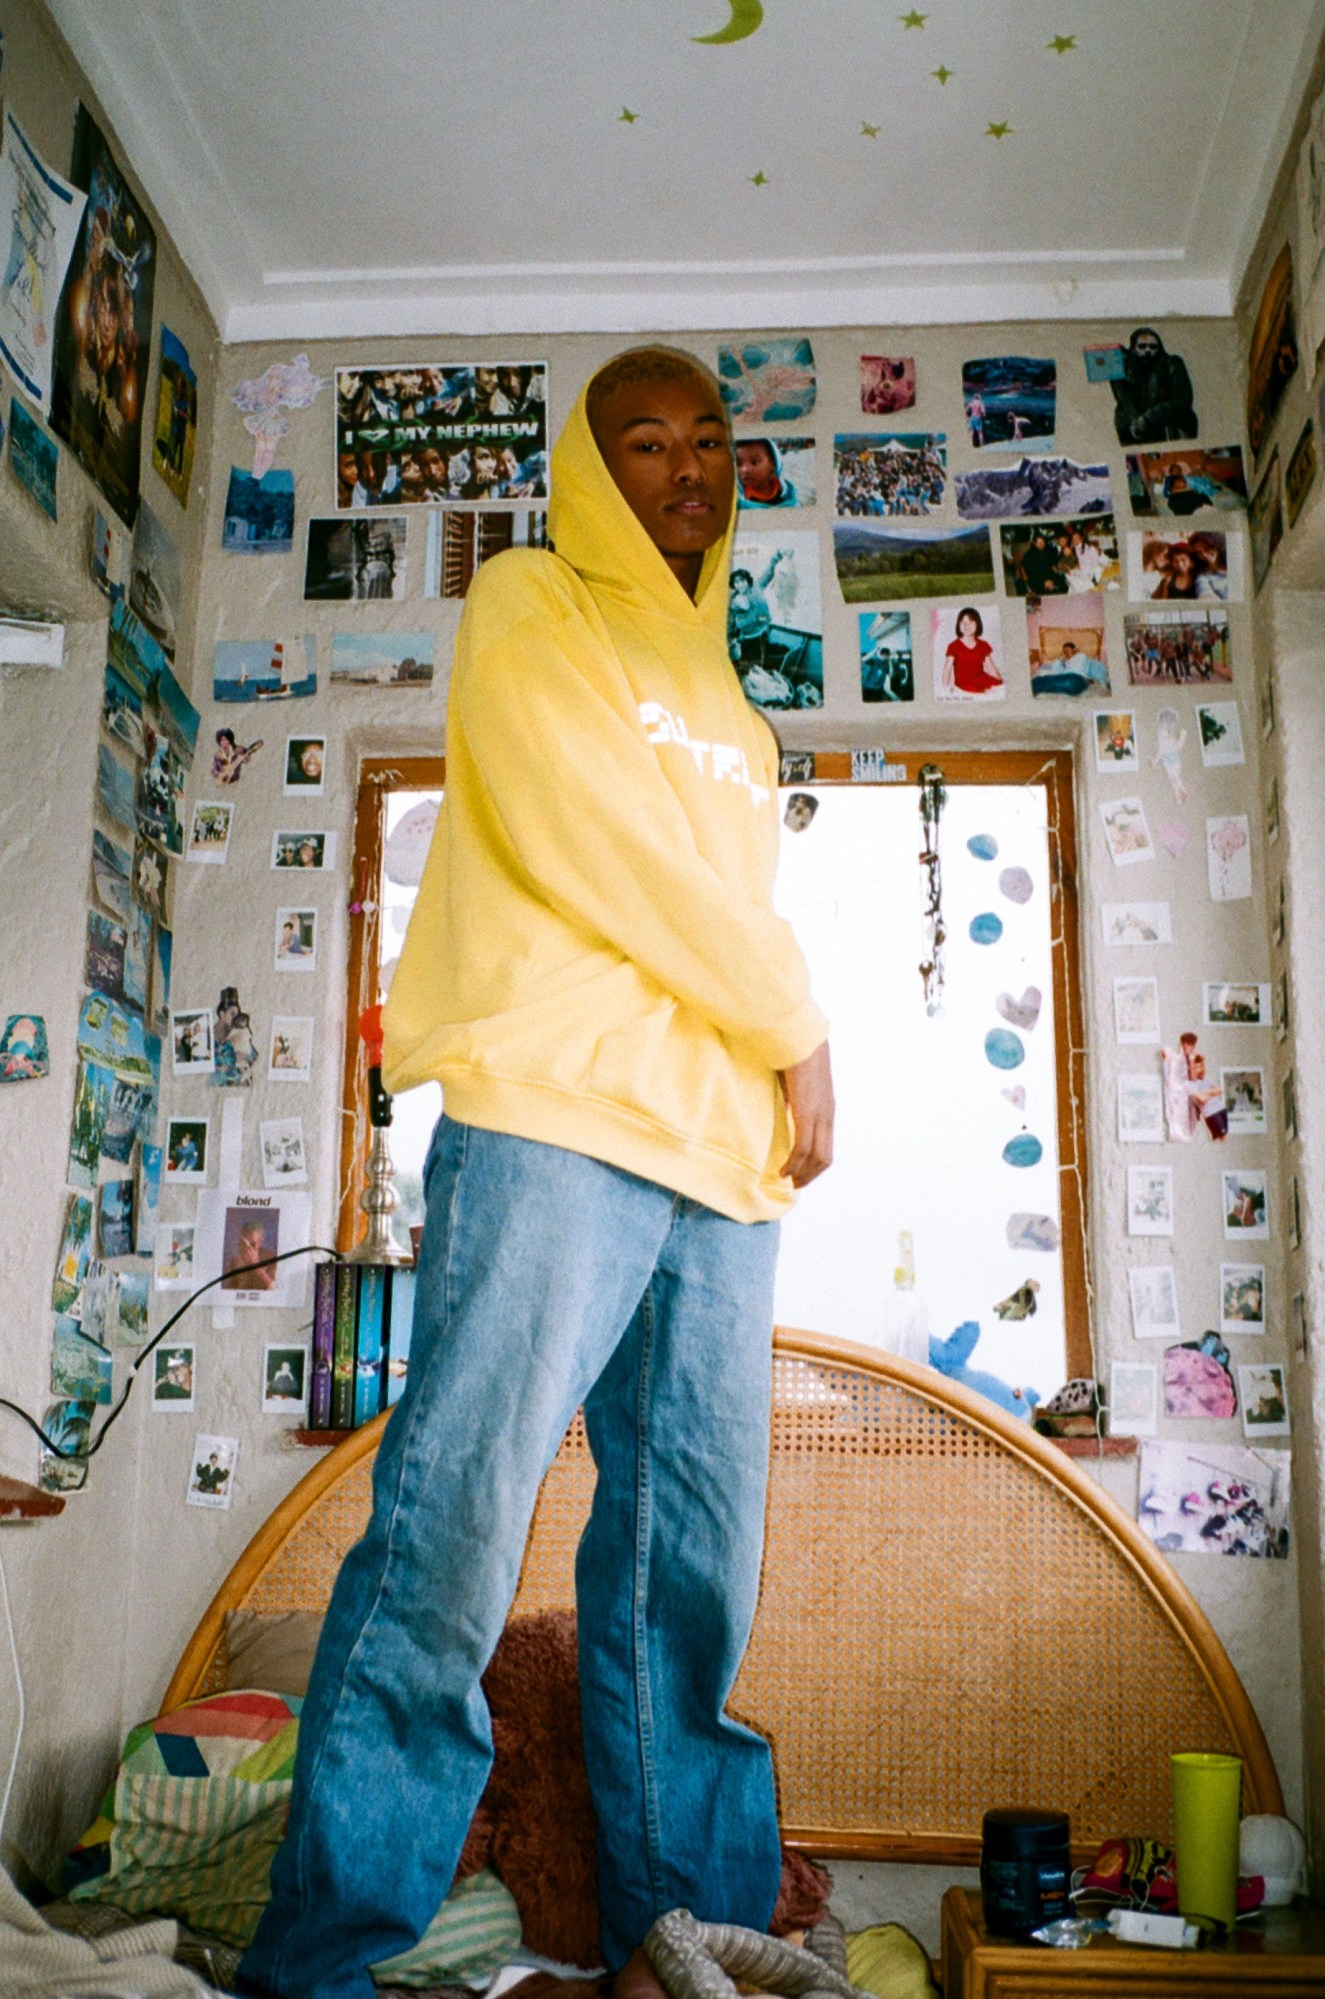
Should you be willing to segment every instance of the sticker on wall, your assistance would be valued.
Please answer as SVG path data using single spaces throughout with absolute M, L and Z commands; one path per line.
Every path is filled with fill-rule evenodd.
M 1203 766 L 1210 768 L 1240 766 L 1246 761 L 1239 709 L 1235 701 L 1195 705 Z
M 1101 775 L 1138 770 L 1140 766 L 1134 710 L 1096 710 L 1094 714 L 1096 771 Z
M 1147 1166 L 1127 1167 L 1127 1231 L 1129 1235 L 1171 1237 L 1174 1233 L 1173 1184 L 1172 1168 Z
M 1024 1086 L 1018 1085 L 1010 1087 L 1004 1087 L 1000 1094 L 1018 1110 L 1024 1110 L 1026 1102 L 1026 1091 Z
M 273 362 L 262 375 L 239 383 L 231 392 L 231 401 L 243 415 L 243 427 L 254 440 L 253 474 L 260 480 L 272 464 L 280 440 L 289 432 L 290 424 L 283 413 L 286 409 L 300 410 L 311 406 L 324 385 L 323 379 L 310 372 L 307 354 L 300 354 L 291 362 Z
M 1011 1070 L 1021 1065 L 1025 1058 L 1025 1047 L 1020 1037 L 1007 1029 L 991 1029 L 986 1035 L 984 1044 L 986 1057 L 993 1067 L 1003 1070 Z
M 998 1014 L 1013 1026 L 1027 1032 L 1033 1032 L 1038 1021 L 1042 1004 L 1042 995 L 1040 989 L 1033 985 L 1027 985 L 1019 999 L 1006 992 L 1000 994 L 995 1003 Z
M 808 830 L 819 808 L 819 800 L 810 793 L 795 791 L 788 796 L 782 822 L 793 834 Z M 396 915 L 404 912 L 392 912 Z
M 194 1287 L 193 1258 L 195 1227 L 194 1223 L 158 1223 L 156 1232 L 154 1262 L 154 1288 L 160 1292 L 191 1291 Z
M 1318 463 L 1314 424 L 1308 419 L 1293 449 L 1284 478 L 1284 492 L 1287 527 L 1294 527 L 1316 478 Z
M 336 516 L 312 518 L 308 523 L 304 596 L 309 601 L 399 601 L 405 597 L 407 517 L 400 514 L 383 514 L 355 520 Z
M 212 778 L 216 783 L 230 785 L 238 783 L 243 771 L 264 746 L 262 739 L 258 738 L 247 744 L 241 743 L 231 728 L 216 730 L 210 769 Z
M 1110 1436 L 1154 1437 L 1157 1423 L 1157 1370 L 1153 1365 L 1115 1361 L 1111 1364 L 1108 1412 L 1108 1428 Z
M 1247 393 L 1247 432 L 1253 459 L 1258 460 L 1289 381 L 1297 371 L 1298 357 L 1293 300 L 1292 253 L 1286 242 L 1267 273 L 1249 345 Z
M 1002 356 L 964 361 L 962 369 L 962 395 L 970 442 L 975 449 L 1006 448 L 1041 451 L 1052 447 L 1056 413 L 1056 365 L 1053 359 L 1018 356 Z
M 1046 516 L 1066 517 L 1112 512 L 1112 495 L 1107 464 L 1082 465 L 1065 458 L 1025 457 L 1013 467 L 981 467 L 974 471 L 954 474 L 959 517 L 968 520 L 989 520 Z
M 1161 823 L 1157 830 L 1158 837 L 1162 846 L 1175 859 L 1181 855 L 1189 842 L 1190 830 L 1186 822 L 1179 820 L 1168 820 Z
M 1034 885 L 1031 876 L 1025 868 L 1017 866 L 1003 869 L 998 879 L 999 890 L 1009 900 L 1018 905 L 1024 905 L 1032 898 Z
M 754 437 L 737 439 L 734 452 L 737 480 L 737 502 L 740 509 L 780 509 L 813 506 L 817 499 L 814 437 Z
M 1268 575 L 1273 559 L 1282 539 L 1284 529 L 1282 485 L 1279 456 L 1277 447 L 1271 455 L 1264 475 L 1253 496 L 1249 510 L 1249 526 L 1252 549 L 1253 582 L 1255 591 L 1259 593 Z
M 187 507 L 196 442 L 197 412 L 197 383 L 187 350 L 177 336 L 162 324 L 157 411 L 152 457 L 155 469 L 182 506 Z
M 187 1504 L 217 1510 L 229 1510 L 233 1495 L 233 1478 L 239 1450 L 239 1438 L 198 1432 L 191 1455 L 192 1465 L 186 1497 Z
M 1241 602 L 1245 593 L 1243 536 L 1226 529 L 1130 531 L 1128 535 L 1128 594 L 1132 599 L 1166 603 L 1176 601 Z
M 1004 568 L 1004 586 L 1009 594 L 1025 597 L 1056 597 L 1118 588 L 1121 580 L 1115 519 L 1111 513 L 1087 515 L 1066 521 L 999 526 Z
M 315 1024 L 313 1017 L 274 1016 L 272 1024 L 268 1069 L 268 1081 L 306 1084 L 311 1078 Z
M 1179 1333 L 1179 1312 L 1174 1267 L 1170 1264 L 1134 1267 L 1127 1272 L 1133 1336 L 1139 1339 L 1165 1339 L 1175 1342 Z
M 1246 815 L 1224 815 L 1206 819 L 1206 842 L 1210 898 L 1220 902 L 1248 899 L 1252 896 L 1251 853 L 1249 821 Z
M 908 611 L 858 612 L 861 698 L 866 702 L 909 702 L 915 700 L 911 616 Z
M 914 406 L 916 399 L 916 365 L 913 357 L 893 357 L 862 355 L 860 359 L 860 395 L 862 412 L 871 415 L 890 415 Z
M 1119 1045 L 1158 1045 L 1160 1038 L 1158 983 L 1154 977 L 1124 977 L 1114 979 L 1115 1038 Z
M 1096 698 L 1111 691 L 1107 659 L 1104 601 L 1099 593 L 1091 592 L 1044 600 L 1033 598 L 1027 600 L 1027 633 L 1032 695 L 1079 697 L 1090 692 Z
M 95 1406 L 91 1401 L 60 1401 L 50 1404 L 42 1419 L 42 1430 L 53 1449 L 43 1445 L 39 1452 L 38 1482 L 42 1491 L 53 1493 L 67 1493 L 81 1489 L 86 1483 L 88 1468 L 87 1452 Z
M 1106 902 L 1101 907 L 1101 918 L 1104 946 L 1114 948 L 1141 945 L 1166 945 L 1172 942 L 1171 908 L 1168 902 L 1148 902 L 1126 903 Z
M 1002 1149 L 1001 1157 L 1005 1163 L 1015 1168 L 1026 1169 L 1037 1165 L 1044 1154 L 1042 1144 L 1032 1133 L 1021 1133 L 1009 1140 Z
M 153 1352 L 150 1397 L 151 1408 L 162 1413 L 189 1413 L 195 1409 L 196 1345 L 190 1342 L 179 1342 L 159 1347 Z
M 894 433 L 890 434 L 836 434 L 834 440 L 835 509 L 838 517 L 923 516 L 942 506 L 946 480 L 947 452 L 945 434 Z M 744 446 L 736 445 L 738 458 Z
M 309 697 L 316 694 L 315 641 L 310 634 L 301 638 L 265 640 L 218 640 L 214 647 L 213 698 L 216 702 L 247 703 Z
M 1008 1247 L 1015 1252 L 1026 1251 L 1055 1252 L 1060 1244 L 1060 1232 L 1057 1222 L 1049 1215 L 1019 1211 L 1009 1217 L 1005 1231 Z
M 252 555 L 288 554 L 292 552 L 295 510 L 295 484 L 293 472 L 287 469 L 270 469 L 258 478 L 237 467 L 231 467 L 223 523 L 222 548 L 225 553 Z
M 1287 1435 L 1290 1431 L 1287 1391 L 1283 1366 L 1271 1363 L 1253 1363 L 1238 1366 L 1238 1381 L 1242 1403 L 1243 1434 L 1250 1440 L 1269 1435 Z
M 981 912 L 973 918 L 969 926 L 969 934 L 972 941 L 978 945 L 989 946 L 999 941 L 1003 934 L 1004 925 L 1000 917 L 992 912 Z
M 335 375 L 336 404 L 337 504 L 343 511 L 457 500 L 483 502 L 547 498 L 547 363 L 504 359 L 460 364 L 426 363 L 384 368 L 337 368 Z
M 0 1039 L 0 1085 L 40 1079 L 49 1075 L 49 1054 L 47 1033 L 44 1016 L 20 1013 L 8 1016 Z
M 1139 797 L 1132 796 L 1114 800 L 1100 801 L 1099 808 L 1110 855 L 1116 866 L 1123 867 L 1151 861 L 1155 856 L 1143 804 Z
M 337 632 L 332 635 L 330 677 L 331 686 L 366 686 L 416 689 L 431 686 L 434 670 L 434 635 L 430 632 Z
M 823 658 L 818 535 L 806 531 L 754 532 L 741 527 L 733 541 L 727 631 L 729 653 L 748 700 L 762 709 L 818 708 L 823 702 Z
M 1129 497 L 1133 515 L 1184 517 L 1208 508 L 1241 512 L 1247 507 L 1247 488 L 1240 444 L 1221 447 L 1192 448 L 1127 454 L 1126 461 Z
M 742 427 L 765 423 L 794 422 L 808 415 L 815 405 L 817 389 L 812 343 L 805 337 L 789 337 L 750 342 L 737 347 L 720 344 L 717 353 L 717 369 L 722 399 L 735 424 Z
M 1189 372 L 1181 355 L 1167 351 L 1163 338 L 1154 328 L 1143 326 L 1135 328 L 1112 371 L 1106 375 L 1113 395 L 1116 437 L 1121 445 L 1155 444 L 1196 437 L 1199 427 Z
M 1222 1173 L 1223 1234 L 1228 1240 L 1263 1240 L 1269 1237 L 1268 1176 L 1264 1169 L 1235 1168 Z
M 1216 1333 L 1208 1332 L 1197 1342 L 1182 1343 L 1166 1348 L 1163 1359 L 1165 1416 L 1178 1419 L 1230 1420 L 1237 1414 L 1237 1396 L 1229 1363 L 1229 1350 Z
M 57 521 L 57 493 L 58 447 L 15 397 L 10 400 L 9 447 L 10 466 L 16 480 L 51 520 Z
M 834 560 L 844 600 L 848 603 L 881 602 L 939 596 L 988 597 L 996 590 L 989 526 L 957 528 L 909 527 L 903 523 L 855 519 L 833 523 Z
M 1125 1073 L 1117 1077 L 1117 1112 L 1119 1141 L 1123 1143 L 1161 1143 L 1165 1138 L 1163 1088 L 1159 1076 L 1145 1073 Z

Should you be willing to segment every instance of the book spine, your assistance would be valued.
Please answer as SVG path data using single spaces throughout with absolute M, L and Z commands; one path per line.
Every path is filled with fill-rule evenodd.
M 323 1262 L 315 1266 L 315 1293 L 312 1368 L 309 1415 L 309 1426 L 314 1429 L 330 1428 L 332 1377 L 334 1349 L 337 1268 L 333 1263 Z
M 386 1354 L 385 1407 L 393 1407 L 403 1393 L 406 1383 L 415 1302 L 416 1272 L 409 1268 L 396 1268 L 391 1275 L 391 1298 L 389 1332 Z
M 384 1322 L 384 1308 L 387 1271 L 379 1266 L 365 1265 L 361 1271 L 356 1337 L 356 1362 L 353 1424 L 357 1428 L 379 1412 L 381 1405 L 381 1376 Z
M 341 1264 L 336 1270 L 336 1302 L 331 1412 L 331 1428 L 348 1429 L 353 1427 L 354 1406 L 356 1309 L 359 1270 L 355 1265 Z

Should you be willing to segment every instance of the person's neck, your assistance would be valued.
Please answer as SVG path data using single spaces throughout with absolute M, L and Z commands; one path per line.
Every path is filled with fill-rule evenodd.
M 664 555 L 665 561 L 691 600 L 695 601 L 702 572 L 703 554 Z

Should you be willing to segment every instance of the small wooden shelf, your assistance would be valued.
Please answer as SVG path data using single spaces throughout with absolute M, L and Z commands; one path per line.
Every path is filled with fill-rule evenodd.
M 1112 1458 L 1123 1458 L 1136 1455 L 1139 1441 L 1133 1436 L 1107 1436 L 1101 1437 L 1049 1437 L 1044 1440 L 1050 1442 L 1070 1457 L 1083 1459 Z
M 33 1518 L 57 1515 L 65 1509 L 66 1501 L 61 1495 L 45 1492 L 23 1480 L 0 1475 L 0 1520 L 8 1518 Z
M 331 1447 L 342 1441 L 348 1436 L 354 1434 L 353 1430 L 295 1428 L 288 1433 L 292 1442 L 300 1447 L 319 1448 Z

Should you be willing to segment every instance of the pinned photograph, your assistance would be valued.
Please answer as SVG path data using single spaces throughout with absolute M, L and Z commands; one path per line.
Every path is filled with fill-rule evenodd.
M 737 502 L 740 509 L 792 508 L 811 506 L 816 503 L 815 439 L 811 437 L 757 437 L 736 439 L 734 451 L 737 479 Z
M 1196 709 L 1200 746 L 1203 765 L 1208 768 L 1242 765 L 1246 761 L 1239 710 L 1235 701 L 1207 704 L 1197 704 Z
M 93 1218 L 92 1204 L 84 1194 L 67 1195 L 62 1234 L 52 1291 L 52 1306 L 57 1313 L 69 1314 L 78 1302 L 85 1283 L 90 1259 Z
M 217 640 L 214 646 L 213 699 L 219 703 L 252 703 L 314 696 L 317 691 L 315 639 L 310 634 L 300 638 L 243 641 Z M 223 777 L 216 771 L 214 758 L 213 771 L 219 782 L 234 781 L 230 776 Z M 247 759 L 261 746 L 260 742 L 244 754 Z
M 191 1291 L 194 1287 L 193 1257 L 195 1230 L 194 1223 L 157 1223 L 154 1262 L 154 1287 L 159 1292 Z
M 1171 1237 L 1174 1233 L 1172 1168 L 1130 1165 L 1127 1169 L 1127 1231 L 1129 1235 Z
M 1198 1340 L 1171 1346 L 1164 1351 L 1163 1363 L 1165 1416 L 1181 1420 L 1231 1420 L 1237 1413 L 1237 1395 L 1229 1362 L 1229 1350 L 1217 1333 L 1207 1332 Z
M 139 833 L 162 851 L 177 855 L 182 853 L 184 844 L 183 829 L 179 815 L 180 802 L 184 784 L 184 771 L 179 759 L 164 736 L 159 736 L 149 727 L 145 728 L 146 761 L 142 769 L 137 792 L 136 825 Z
M 192 1465 L 186 1498 L 188 1504 L 218 1510 L 229 1510 L 233 1493 L 233 1478 L 239 1447 L 238 1438 L 200 1433 L 196 1436 L 192 1454 Z
M 1290 1547 L 1290 1451 L 1202 1443 L 1191 1445 L 1149 1440 L 1142 1442 L 1138 1516 L 1142 1528 L 1162 1551 L 1286 1560 Z
M 1271 994 L 1269 984 L 1245 982 L 1208 983 L 1203 985 L 1203 1023 L 1207 1025 L 1234 1024 L 1252 1026 L 1269 1026 L 1271 1018 Z
M 1268 1435 L 1287 1435 L 1290 1431 L 1287 1392 L 1283 1367 L 1269 1362 L 1239 1365 L 1238 1376 L 1244 1435 L 1250 1439 Z
M 815 757 L 813 752 L 793 752 L 781 751 L 779 759 L 779 782 L 781 786 L 812 784 L 815 780 Z M 421 878 L 421 864 L 420 873 L 411 877 L 414 884 Z M 391 876 L 392 879 L 404 880 L 404 876 Z
M 278 971 L 312 972 L 316 969 L 318 915 L 316 910 L 283 908 L 277 910 L 275 922 L 275 966 Z
M 1116 1040 L 1119 1045 L 1158 1045 L 1161 1039 L 1157 980 L 1152 977 L 1114 978 L 1114 1005 Z
M 99 743 L 97 753 L 97 794 L 102 808 L 116 825 L 128 831 L 136 827 L 136 784 L 134 771 L 119 761 L 107 745 Z
M 196 747 L 200 716 L 187 697 L 169 664 L 163 663 L 155 688 L 155 699 L 159 723 L 177 755 L 186 767 L 191 767 Z
M 1213 900 L 1223 902 L 1248 899 L 1252 896 L 1251 848 L 1249 822 L 1247 815 L 1224 815 L 1206 820 L 1206 840 L 1209 892 Z
M 1284 493 L 1287 527 L 1294 527 L 1316 478 L 1318 466 L 1315 431 L 1312 421 L 1308 419 L 1291 454 L 1284 478 Z
M 1289 381 L 1296 373 L 1299 361 L 1295 326 L 1291 248 L 1286 242 L 1267 273 L 1250 341 L 1246 405 L 1247 431 L 1253 459 L 1258 460 Z
M 1283 499 L 1279 455 L 1276 447 L 1269 460 L 1265 473 L 1253 496 L 1249 510 L 1249 525 L 1252 549 L 1253 585 L 1258 594 L 1263 586 L 1284 533 Z
M 1155 854 L 1143 804 L 1139 797 L 1132 796 L 1100 802 L 1099 809 L 1110 854 L 1116 866 L 1123 867 L 1154 860 Z
M 42 1420 L 43 1437 L 48 1441 L 40 1447 L 38 1481 L 40 1489 L 47 1492 L 66 1493 L 82 1489 L 86 1484 L 89 1462 L 87 1454 L 95 1405 L 88 1401 L 56 1401 L 48 1407 Z
M 332 635 L 330 684 L 422 689 L 432 684 L 434 669 L 434 638 L 431 632 L 397 633 L 393 632 L 351 633 L 338 632 Z
M 872 415 L 890 415 L 914 406 L 916 399 L 916 365 L 913 357 L 892 357 L 861 355 L 860 360 L 860 392 L 862 413 Z
M 264 1185 L 268 1187 L 307 1185 L 308 1173 L 302 1119 L 296 1118 L 261 1121 L 260 1128 Z
M 1225 1263 L 1220 1265 L 1220 1331 L 1227 1334 L 1264 1335 L 1266 1329 L 1265 1306 L 1265 1268 L 1258 1264 Z
M 226 553 L 260 554 L 287 554 L 292 553 L 295 509 L 295 484 L 293 471 L 278 468 L 266 471 L 260 478 L 239 467 L 231 467 L 222 534 L 222 548 Z
M 424 597 L 463 600 L 473 577 L 485 561 L 509 548 L 547 548 L 547 515 L 545 510 L 522 509 L 497 511 L 463 509 L 446 506 L 430 510 L 425 521 Z
M 102 724 L 108 734 L 128 747 L 134 756 L 141 757 L 145 752 L 143 729 L 143 703 L 139 694 L 109 662 L 105 669 L 102 715 Z
M 170 328 L 161 326 L 161 349 L 156 424 L 152 455 L 154 467 L 182 506 L 187 507 L 196 443 L 197 409 L 196 377 L 186 348 Z
M 1112 494 L 1107 464 L 1082 465 L 1063 457 L 1025 457 L 1013 467 L 982 467 L 974 471 L 954 474 L 958 514 L 966 520 L 992 520 L 1040 516 L 1071 517 L 1112 512 Z
M 946 438 L 943 434 L 907 433 L 903 434 L 839 434 L 834 437 L 835 510 L 839 517 L 922 516 L 934 511 L 943 504 L 946 475 Z M 742 446 L 737 444 L 738 460 Z
M 1100 588 L 1117 588 L 1121 582 L 1114 516 L 1101 513 L 1063 522 L 1001 525 L 999 531 L 1003 555 L 1005 589 L 1012 595 L 1038 597 L 1097 592 Z
M 93 506 L 90 515 L 90 573 L 93 581 L 103 594 L 112 599 L 123 595 L 127 585 L 129 542 L 124 528 L 99 507 Z
M 1102 775 L 1138 770 L 1140 766 L 1134 711 L 1096 710 L 1094 714 L 1096 771 Z
M 132 869 L 132 856 L 128 850 L 117 846 L 98 829 L 94 829 L 92 857 L 94 889 L 99 900 L 121 924 L 127 924 L 131 915 L 130 880 Z
M 819 708 L 823 700 L 823 658 L 818 536 L 812 532 L 757 533 L 740 528 L 733 542 L 727 629 L 729 653 L 748 700 L 764 709 Z
M 1267 1174 L 1265 1170 L 1239 1168 L 1223 1172 L 1222 1180 L 1223 1233 L 1227 1239 L 1268 1239 L 1269 1234 Z
M 1020 447 L 1024 450 L 1045 450 L 1051 448 L 1056 418 L 1056 365 L 1053 359 L 1018 356 L 1001 356 L 965 361 L 962 370 L 962 395 L 970 442 L 975 449 Z
M 1221 1088 L 1227 1113 L 1229 1134 L 1235 1136 L 1261 1136 L 1267 1132 L 1267 1110 L 1264 1071 L 1260 1068 L 1226 1068 L 1221 1069 Z
M 153 920 L 167 922 L 166 901 L 169 863 L 165 856 L 146 840 L 139 838 L 135 843 L 131 888 L 132 898 Z
M 129 607 L 169 657 L 174 658 L 182 582 L 181 562 L 177 545 L 145 499 L 139 505 L 132 543 L 130 566 Z
M 860 659 L 861 697 L 864 702 L 909 702 L 915 700 L 911 617 L 908 611 L 858 612 Z
M 369 518 L 319 517 L 308 522 L 304 596 L 308 601 L 399 601 L 405 596 L 407 519 L 402 515 L 376 515 Z
M 1154 328 L 1143 326 L 1135 328 L 1108 378 L 1112 390 L 1116 434 L 1120 445 L 1155 444 L 1196 437 L 1199 427 L 1190 377 L 1182 357 L 1168 351 L 1162 338 Z
M 44 1017 L 33 1014 L 9 1015 L 0 1034 L 0 1085 L 40 1079 L 49 1075 L 49 1053 L 47 1032 Z
M 150 1401 L 152 1409 L 167 1413 L 188 1413 L 195 1409 L 196 1346 L 192 1343 L 180 1342 L 160 1346 L 153 1352 Z
M 969 604 L 958 609 L 934 607 L 930 608 L 932 661 L 935 699 L 943 701 L 1003 700 L 1007 691 L 1002 669 L 1000 613 L 997 603 L 979 607 Z
M 428 363 L 381 368 L 338 368 L 335 373 L 337 506 L 345 511 L 459 500 L 482 502 L 547 497 L 547 364 L 502 359 L 458 364 Z
M 198 800 L 194 805 L 186 854 L 189 861 L 220 865 L 226 860 L 234 810 L 231 804 Z
M 103 1181 L 98 1188 L 98 1231 L 102 1256 L 110 1260 L 132 1255 L 134 1238 L 134 1183 L 131 1177 Z
M 172 1073 L 176 1076 L 209 1075 L 214 1071 L 213 1018 L 209 1009 L 171 1012 Z
M 113 1361 L 111 1351 L 86 1335 L 75 1321 L 63 1315 L 56 1315 L 52 1352 L 50 1388 L 55 1397 L 105 1406 L 111 1402 Z
M 87 918 L 87 931 L 84 968 L 84 983 L 111 998 L 122 998 L 127 931 L 97 910 L 89 910 Z
M 159 924 L 154 927 L 151 966 L 151 1016 L 150 1025 L 154 1033 L 164 1038 L 169 1033 L 170 1021 L 169 1006 L 173 949 L 173 934 Z
M 1118 1138 L 1122 1143 L 1162 1143 L 1165 1138 L 1162 1083 L 1159 1075 L 1144 1073 L 1119 1074 L 1117 1083 Z
M 273 1020 L 269 1056 L 268 1079 L 274 1082 L 308 1082 L 311 1076 L 315 1023 L 313 1017 L 276 1016 Z
M 57 489 L 58 447 L 16 397 L 11 397 L 9 434 L 11 470 L 16 480 L 53 522 L 57 520 Z
M 1157 1421 L 1157 1369 L 1152 1365 L 1114 1361 L 1111 1365 L 1108 1413 L 1109 1434 L 1113 1436 L 1154 1437 Z
M 1161 603 L 1186 601 L 1213 602 L 1241 602 L 1244 594 L 1243 538 L 1239 533 L 1204 528 L 1187 531 L 1155 529 L 1128 533 L 1128 595 L 1134 600 Z
M 297 1414 L 306 1405 L 309 1350 L 307 1346 L 267 1344 L 264 1348 L 263 1365 L 262 1412 L 273 1414 Z
M 807 830 L 812 823 L 819 806 L 819 799 L 808 792 L 792 791 L 787 799 L 782 822 L 791 832 L 798 833 Z
M 272 858 L 271 865 L 273 869 L 296 869 L 310 871 L 321 871 L 334 867 L 336 837 L 334 832 L 297 830 L 293 831 L 277 831 L 273 836 Z
M 1157 1266 L 1136 1267 L 1129 1270 L 1128 1277 L 1133 1336 L 1139 1339 L 1165 1339 L 1174 1342 L 1179 1336 L 1179 1312 L 1174 1268 L 1171 1263 Z
M 127 1004 L 141 1013 L 145 1011 L 153 926 L 152 916 L 143 908 L 133 908 L 127 933 L 123 986 L 123 995 Z
M 843 597 L 847 603 L 884 602 L 942 596 L 960 596 L 966 599 L 991 596 L 996 588 L 989 526 L 957 528 L 909 527 L 900 523 L 854 519 L 833 523 L 834 560 Z
M 209 1144 L 209 1122 L 208 1118 L 173 1117 L 168 1120 L 166 1141 L 164 1149 L 164 1176 L 167 1183 L 206 1185 Z
M 159 1145 L 143 1143 L 139 1148 L 135 1210 L 136 1217 L 134 1255 L 141 1257 L 151 1257 L 154 1252 L 160 1185 L 163 1168 L 163 1149 Z
M 813 349 L 809 338 L 792 336 L 751 342 L 740 346 L 718 345 L 716 370 L 719 380 L 722 400 L 735 425 L 744 428 L 756 425 L 799 421 L 810 414 L 815 404 L 817 389 Z
M 120 1344 L 136 1347 L 147 1337 L 149 1296 L 148 1274 L 144 1271 L 122 1271 L 118 1278 L 118 1313 L 117 1338 Z
M 323 792 L 326 749 L 326 737 L 301 735 L 288 737 L 286 743 L 283 787 L 284 795 L 306 797 L 321 796 Z
M 1111 692 L 1107 658 L 1104 599 L 1096 592 L 1046 600 L 1027 599 L 1027 632 L 1032 695 L 1078 698 L 1088 693 L 1098 698 Z
M 1209 508 L 1244 512 L 1247 506 L 1247 489 L 1240 445 L 1128 454 L 1126 461 L 1129 495 L 1133 515 L 1183 517 Z

